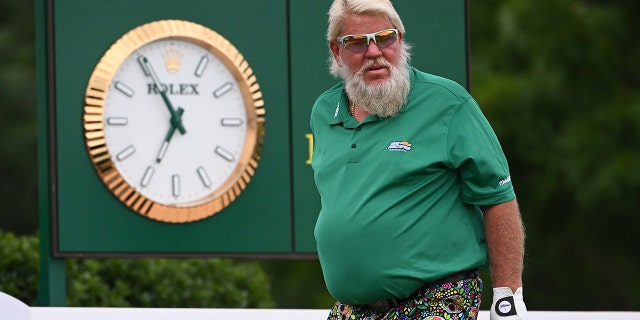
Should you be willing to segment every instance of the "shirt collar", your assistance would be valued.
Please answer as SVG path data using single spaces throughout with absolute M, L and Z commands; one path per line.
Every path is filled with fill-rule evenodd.
M 349 105 L 344 90 L 339 99 L 336 103 L 334 112 L 334 116 L 328 119 L 328 124 L 333 125 L 342 124 L 346 128 L 352 129 L 358 127 L 360 124 L 368 122 L 377 121 L 381 119 L 378 116 L 372 115 L 367 116 L 362 122 L 358 122 L 355 118 L 351 116 L 349 109 Z

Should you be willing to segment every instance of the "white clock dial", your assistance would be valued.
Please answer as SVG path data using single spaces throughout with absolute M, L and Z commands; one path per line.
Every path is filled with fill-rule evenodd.
M 247 129 L 247 111 L 243 95 L 233 75 L 222 61 L 200 45 L 185 40 L 165 39 L 149 43 L 139 48 L 123 62 L 113 78 L 111 88 L 104 105 L 106 147 L 116 152 L 114 164 L 125 180 L 141 194 L 161 204 L 179 206 L 190 205 L 204 198 L 222 186 L 233 172 L 243 152 Z M 160 93 L 163 89 L 174 110 L 182 109 L 181 122 L 185 130 L 184 134 L 175 129 L 165 144 L 171 125 L 171 114 Z M 140 61 L 144 57 L 151 66 L 161 84 L 157 86 Z
M 89 154 L 99 175 L 110 191 L 127 206 L 141 214 L 156 220 L 170 222 L 186 222 L 198 220 L 214 214 L 230 204 L 243 191 L 253 175 L 259 159 L 264 131 L 264 113 L 262 96 L 255 77 L 242 56 L 226 39 L 206 27 L 186 21 L 162 20 L 144 25 L 132 30 L 115 43 L 102 59 L 92 74 L 87 91 L 84 120 L 85 136 Z

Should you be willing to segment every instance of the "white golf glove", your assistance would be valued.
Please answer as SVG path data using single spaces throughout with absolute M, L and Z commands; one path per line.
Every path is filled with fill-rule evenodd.
M 514 293 L 509 287 L 499 287 L 497 288 L 493 288 L 493 302 L 490 311 L 490 320 L 523 320 L 527 319 L 527 311 L 526 306 L 523 300 L 523 291 L 521 286 Z

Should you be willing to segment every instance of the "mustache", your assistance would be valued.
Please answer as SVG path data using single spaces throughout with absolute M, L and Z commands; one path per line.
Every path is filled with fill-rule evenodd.
M 378 57 L 375 59 L 371 59 L 367 60 L 356 74 L 358 76 L 363 76 L 366 71 L 372 67 L 376 66 L 377 67 L 383 67 L 388 69 L 392 69 L 393 66 L 383 57 Z

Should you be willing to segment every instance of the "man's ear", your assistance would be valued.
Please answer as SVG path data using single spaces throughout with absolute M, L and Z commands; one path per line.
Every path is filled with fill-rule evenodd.
M 329 43 L 330 49 L 333 55 L 333 57 L 338 63 L 340 60 L 340 50 L 342 49 L 341 44 L 335 41 L 330 41 Z

